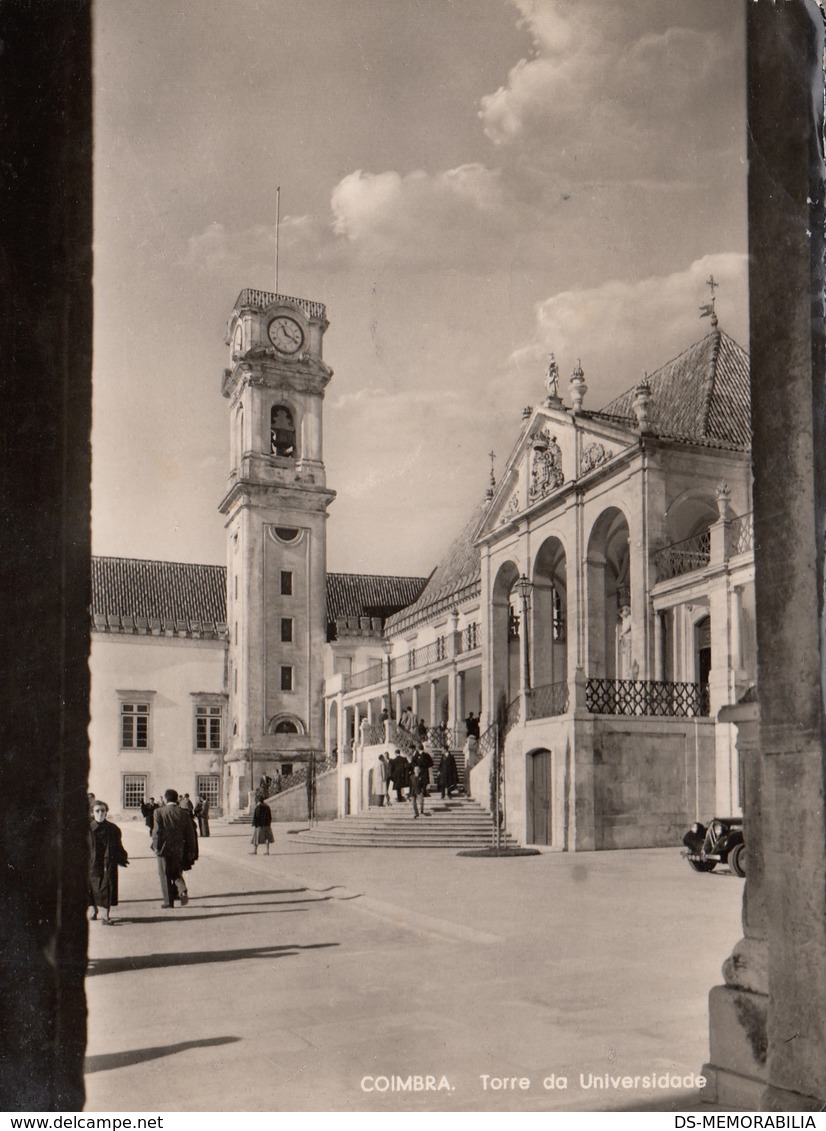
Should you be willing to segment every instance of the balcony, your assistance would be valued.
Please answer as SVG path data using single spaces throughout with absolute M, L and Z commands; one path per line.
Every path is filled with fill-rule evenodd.
M 706 531 L 672 544 L 657 552 L 654 557 L 658 581 L 665 581 L 707 567 L 710 561 L 711 541 L 710 531 Z
M 593 714 L 636 716 L 708 717 L 710 713 L 709 692 L 706 684 L 637 680 L 617 680 L 588 678 L 586 682 L 585 709 Z
M 417 673 L 450 661 L 480 649 L 478 624 L 472 623 L 459 632 L 450 632 L 425 645 L 391 659 L 391 680 L 396 680 L 412 673 Z M 387 677 L 386 661 L 378 661 L 369 667 L 342 678 L 342 689 L 345 693 L 382 683 Z
M 568 711 L 570 699 L 568 683 L 563 681 L 532 688 L 526 696 L 526 721 L 563 715 Z
M 748 512 L 743 515 L 733 519 L 729 522 L 727 530 L 727 552 L 730 557 L 744 553 L 753 552 L 754 546 L 753 512 Z

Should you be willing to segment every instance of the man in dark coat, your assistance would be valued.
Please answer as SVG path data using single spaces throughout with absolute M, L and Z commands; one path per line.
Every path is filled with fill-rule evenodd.
M 408 764 L 406 760 L 399 749 L 395 749 L 393 757 L 390 762 L 391 777 L 398 802 L 404 801 L 401 790 L 408 784 Z
M 419 782 L 423 796 L 429 796 L 430 770 L 433 765 L 433 759 L 429 752 L 420 744 L 413 757 L 413 763 L 416 767 L 418 775 Z
M 454 754 L 449 750 L 444 753 L 440 762 L 437 778 L 437 783 L 440 789 L 442 800 L 447 795 L 450 799 L 459 784 L 458 768 Z
M 194 822 L 188 811 L 179 807 L 177 790 L 169 789 L 164 794 L 165 804 L 155 810 L 151 846 L 157 857 L 163 903 L 162 908 L 173 908 L 177 896 L 182 906 L 187 904 L 190 895 L 182 872 L 189 870 L 198 857 L 198 845 Z

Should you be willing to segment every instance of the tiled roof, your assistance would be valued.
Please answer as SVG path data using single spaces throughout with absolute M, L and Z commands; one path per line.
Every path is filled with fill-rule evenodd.
M 390 619 L 388 626 L 391 630 L 398 631 L 456 604 L 457 600 L 466 598 L 479 589 L 481 576 L 480 549 L 473 543 L 488 504 L 482 501 L 475 509 L 469 521 L 450 546 L 428 581 L 424 590 L 416 601 Z
M 649 405 L 649 420 L 654 433 L 660 436 L 727 447 L 748 448 L 751 442 L 750 421 L 749 359 L 745 350 L 723 331 L 715 328 L 701 340 L 648 377 L 651 394 Z M 606 417 L 636 426 L 636 418 L 633 409 L 635 390 L 631 388 L 592 416 Z
M 113 557 L 92 557 L 92 615 L 94 627 L 100 631 L 172 633 L 179 635 L 224 635 L 226 631 L 226 569 L 220 566 Z
M 426 583 L 426 578 L 344 573 L 327 573 L 327 611 L 328 639 L 335 639 L 336 621 L 345 618 L 359 619 L 364 618 L 377 619 L 383 622 L 393 614 L 416 600 Z

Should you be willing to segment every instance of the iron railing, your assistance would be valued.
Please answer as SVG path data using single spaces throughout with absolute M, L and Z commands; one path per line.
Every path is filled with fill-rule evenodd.
M 526 721 L 557 716 L 565 714 L 569 706 L 569 689 L 567 681 L 538 686 L 530 690 L 526 699 Z
M 364 746 L 381 745 L 385 743 L 385 729 L 383 721 L 378 723 L 366 723 L 362 724 L 362 742 Z
M 672 544 L 657 552 L 654 557 L 658 580 L 663 581 L 706 567 L 710 560 L 710 532 L 706 531 Z
M 754 535 L 753 512 L 748 512 L 731 520 L 727 530 L 727 549 L 729 557 L 754 550 Z
M 264 800 L 271 800 L 294 790 L 302 785 L 306 785 L 309 769 L 307 763 L 303 763 L 295 768 L 289 776 L 276 779 L 290 783 L 284 786 L 276 793 L 272 793 Z M 337 755 L 331 754 L 314 761 L 314 771 L 316 777 L 336 767 L 338 762 Z
M 598 679 L 589 678 L 586 683 L 586 709 L 593 714 L 682 717 L 704 717 L 710 714 L 709 692 L 707 684 L 658 681 Z
M 460 632 L 450 632 L 427 644 L 391 659 L 391 679 L 405 676 L 452 660 L 458 656 L 481 648 L 479 628 L 478 624 L 471 624 Z M 387 676 L 386 662 L 380 662 L 344 677 L 343 682 L 343 691 L 350 691 L 381 683 Z
M 363 688 L 381 682 L 386 676 L 386 663 L 379 662 L 357 672 L 345 677 L 343 681 L 345 690 L 354 690 Z

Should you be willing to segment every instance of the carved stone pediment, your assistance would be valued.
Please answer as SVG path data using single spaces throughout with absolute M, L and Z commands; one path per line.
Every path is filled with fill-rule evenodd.
M 614 454 L 612 450 L 606 449 L 602 443 L 593 442 L 583 449 L 580 460 L 580 473 L 584 474 L 611 459 Z
M 531 504 L 542 498 L 563 484 L 564 476 L 562 469 L 562 452 L 554 437 L 546 427 L 534 437 L 531 464 L 531 477 L 528 493 Z

